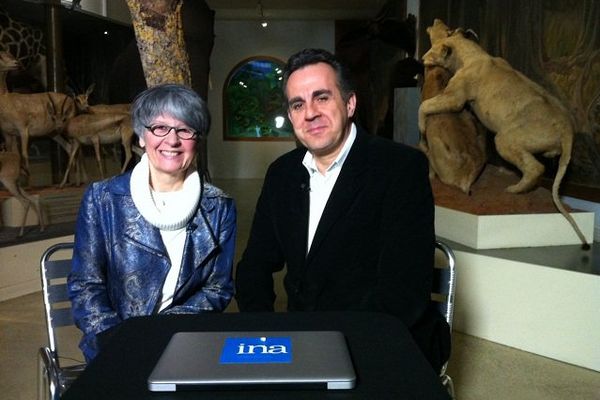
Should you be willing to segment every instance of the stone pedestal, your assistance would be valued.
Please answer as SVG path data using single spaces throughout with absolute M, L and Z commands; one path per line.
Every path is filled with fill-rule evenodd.
M 600 329 L 600 317 L 598 312 L 600 275 L 581 271 L 592 269 L 600 250 L 595 242 L 591 251 L 582 251 L 579 246 L 541 247 L 508 251 L 498 250 L 471 250 L 452 244 L 456 256 L 457 274 L 457 285 L 454 320 L 454 329 L 463 333 L 600 372 L 600 347 L 597 342 Z M 524 260 L 508 259 L 503 253 L 514 253 L 523 256 Z
M 581 243 L 575 232 L 563 215 L 558 212 L 552 200 L 551 191 L 540 187 L 528 193 L 514 194 L 506 192 L 506 187 L 517 182 L 518 178 L 514 173 L 494 166 L 488 165 L 472 187 L 470 196 L 457 189 L 441 183 L 437 178 L 432 180 L 432 186 L 436 207 L 436 234 L 475 249 L 485 249 L 519 247 L 547 246 L 577 244 Z M 578 212 L 568 209 L 589 243 L 594 241 L 594 212 Z
M 581 242 L 572 227 L 560 213 L 497 215 L 476 215 L 441 207 L 436 207 L 435 226 L 437 234 L 443 237 L 475 249 L 487 249 L 565 245 L 580 244 Z M 576 212 L 571 214 L 589 243 L 593 242 L 594 222 L 594 212 Z

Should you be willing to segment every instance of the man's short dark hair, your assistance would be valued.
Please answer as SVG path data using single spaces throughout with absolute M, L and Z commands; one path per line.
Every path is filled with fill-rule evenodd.
M 351 94 L 355 92 L 354 84 L 349 71 L 347 67 L 340 62 L 333 54 L 326 50 L 320 49 L 308 48 L 294 54 L 289 58 L 283 73 L 283 85 L 284 93 L 287 98 L 287 83 L 290 75 L 297 70 L 309 65 L 313 65 L 319 63 L 323 63 L 327 64 L 333 68 L 336 74 L 338 87 L 345 102 L 348 100 Z

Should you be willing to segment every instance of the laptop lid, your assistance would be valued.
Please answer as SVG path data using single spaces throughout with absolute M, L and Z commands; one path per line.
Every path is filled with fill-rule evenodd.
M 273 389 L 277 388 L 292 389 L 351 389 L 355 387 L 356 377 L 345 339 L 341 332 L 333 331 L 281 331 L 253 332 L 180 332 L 173 335 L 148 379 L 148 387 L 150 391 L 171 391 L 197 389 Z

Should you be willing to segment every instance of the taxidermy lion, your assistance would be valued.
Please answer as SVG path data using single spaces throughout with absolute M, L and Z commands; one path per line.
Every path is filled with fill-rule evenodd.
M 510 66 L 504 59 L 490 56 L 475 42 L 463 36 L 460 30 L 456 30 L 447 37 L 436 41 L 423 57 L 424 66 L 441 66 L 449 70 L 453 75 L 442 93 L 421 103 L 418 116 L 419 129 L 421 133 L 426 132 L 428 115 L 462 110 L 467 102 L 482 124 L 496 134 L 495 141 L 496 148 L 501 157 L 513 164 L 523 173 L 519 182 L 508 187 L 507 191 L 514 193 L 522 193 L 535 188 L 544 170 L 544 166 L 535 158 L 534 154 L 541 154 L 546 157 L 560 156 L 558 169 L 552 187 L 552 197 L 556 207 L 572 226 L 583 244 L 583 248 L 589 248 L 585 237 L 571 216 L 567 213 L 558 196 L 559 187 L 570 161 L 574 131 L 571 117 L 566 108 L 554 97 L 541 87 Z
M 485 131 L 479 122 L 469 110 L 463 109 L 461 111 L 435 114 L 427 116 L 427 129 L 421 136 L 419 144 L 420 149 L 427 155 L 430 165 L 430 178 L 437 176 L 445 184 L 457 187 L 467 194 L 471 193 L 470 188 L 481 172 L 487 161 Z M 452 75 L 450 71 L 440 66 L 425 66 L 421 97 L 424 101 L 439 94 L 443 91 Z M 449 36 L 449 29 L 437 19 L 433 26 L 426 29 L 433 45 L 439 40 Z
M 436 114 L 427 116 L 427 128 L 419 142 L 420 149 L 427 155 L 430 165 L 430 177 L 437 176 L 444 183 L 461 189 L 464 193 L 469 194 L 471 187 L 481 172 L 487 161 L 485 132 L 475 117 L 467 109 L 462 111 Z M 424 74 L 424 81 L 422 89 L 422 97 L 424 101 L 442 92 L 451 76 L 450 72 L 443 67 L 435 66 L 426 66 Z

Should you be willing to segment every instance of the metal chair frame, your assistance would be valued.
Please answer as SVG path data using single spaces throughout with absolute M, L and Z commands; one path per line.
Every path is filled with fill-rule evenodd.
M 452 333 L 452 324 L 454 312 L 454 304 L 456 285 L 456 271 L 455 267 L 456 261 L 455 256 L 451 248 L 446 244 L 440 240 L 436 240 L 435 246 L 445 257 L 447 264 L 441 267 L 437 266 L 434 269 L 434 279 L 432 293 L 432 299 L 436 304 L 440 312 L 445 318 Z M 446 388 L 452 399 L 455 399 L 454 385 L 451 377 L 446 374 L 448 360 L 442 367 L 439 374 L 442 383 Z
M 86 364 L 79 364 L 62 367 L 60 363 L 55 328 L 74 325 L 67 288 L 66 279 L 71 269 L 71 257 L 64 259 L 50 260 L 56 252 L 72 250 L 73 243 L 57 243 L 49 248 L 43 253 L 40 262 L 40 269 L 48 338 L 48 345 L 40 348 L 38 354 L 38 399 L 58 400 L 68 387 L 85 368 Z
M 55 328 L 74 324 L 71 311 L 65 279 L 71 268 L 71 259 L 50 260 L 54 253 L 64 250 L 72 250 L 74 243 L 58 243 L 48 248 L 41 257 L 40 267 L 49 345 L 39 348 L 39 359 L 38 399 L 59 400 L 61 395 L 85 368 L 86 364 L 79 364 L 61 368 L 58 352 Z M 432 295 L 432 301 L 437 303 L 438 308 L 452 330 L 456 284 L 455 256 L 451 248 L 441 240 L 436 240 L 435 246 L 437 250 L 441 251 L 447 262 L 446 266 L 434 268 L 434 277 Z M 442 367 L 439 375 L 442 383 L 447 389 L 452 399 L 455 399 L 453 380 L 446 373 L 448 361 Z M 68 303 L 69 307 L 53 307 L 57 303 Z M 53 280 L 60 280 L 60 283 L 54 283 Z

